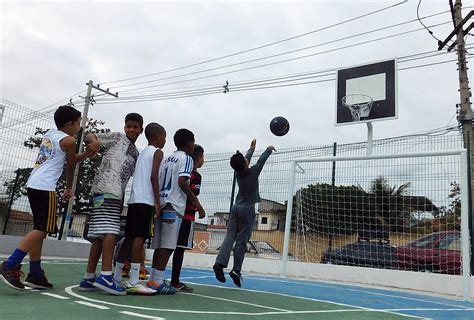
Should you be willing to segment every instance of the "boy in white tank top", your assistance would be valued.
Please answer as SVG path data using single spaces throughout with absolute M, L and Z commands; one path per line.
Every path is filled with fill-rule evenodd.
M 141 261 L 143 260 L 143 246 L 146 239 L 150 237 L 151 224 L 154 208 L 158 214 L 160 211 L 160 200 L 158 175 L 163 155 L 162 149 L 166 142 L 166 131 L 162 126 L 156 123 L 149 123 L 145 129 L 145 135 L 148 141 L 148 146 L 140 152 L 135 169 L 130 198 L 128 202 L 128 208 L 125 232 L 125 238 L 117 257 L 114 278 L 116 282 L 121 282 L 124 263 L 131 250 L 131 271 L 130 280 L 126 282 L 127 288 L 127 294 L 144 295 L 156 294 L 156 291 L 139 283 L 139 274 Z
M 41 266 L 41 258 L 43 241 L 47 234 L 55 234 L 57 230 L 56 220 L 57 210 L 56 184 L 61 175 L 66 161 L 66 169 L 67 185 L 63 196 L 66 201 L 73 196 L 72 189 L 74 165 L 94 153 L 89 151 L 76 155 L 76 141 L 74 137 L 80 129 L 81 113 L 77 110 L 70 106 L 61 106 L 55 111 L 54 118 L 57 129 L 49 129 L 43 137 L 36 162 L 27 183 L 27 192 L 33 216 L 33 229 L 21 241 L 18 247 L 7 260 L 0 265 L 0 277 L 6 284 L 15 289 L 24 290 L 25 284 L 33 288 L 42 289 L 50 289 L 54 286 L 48 281 Z M 30 271 L 24 283 L 20 282 L 21 268 L 21 262 L 28 253 L 30 257 Z

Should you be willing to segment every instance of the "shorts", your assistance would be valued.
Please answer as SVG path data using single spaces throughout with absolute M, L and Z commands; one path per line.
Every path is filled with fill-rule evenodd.
M 182 223 L 181 224 L 177 242 L 177 247 L 183 248 L 189 250 L 193 249 L 193 243 L 194 233 L 195 221 L 194 221 L 183 219 Z
M 174 250 L 176 248 L 179 232 L 182 220 L 182 218 L 176 211 L 170 210 L 163 210 L 160 216 L 155 219 L 154 234 L 152 244 L 152 248 L 155 249 L 161 248 Z
M 31 188 L 27 188 L 27 193 L 30 205 L 33 215 L 33 229 L 45 232 L 48 234 L 56 234 L 58 230 L 56 222 L 57 218 L 57 196 L 55 191 L 49 191 L 39 190 Z
M 128 208 L 125 229 L 125 237 L 132 238 L 138 237 L 148 239 L 151 235 L 151 230 L 150 228 L 154 211 L 154 206 L 149 205 L 141 203 L 137 203 L 135 204 L 129 204 Z
M 94 203 L 90 217 L 88 236 L 88 238 L 103 238 L 104 235 L 111 234 L 120 235 L 120 219 L 122 211 L 122 200 L 110 198 L 106 198 L 102 195 L 96 194 L 93 198 Z

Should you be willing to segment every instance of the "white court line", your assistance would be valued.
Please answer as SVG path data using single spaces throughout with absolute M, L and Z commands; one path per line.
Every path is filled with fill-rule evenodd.
M 84 305 L 91 307 L 92 307 L 103 310 L 110 309 L 109 307 L 104 306 L 91 303 L 83 301 L 73 301 L 76 303 Z
M 410 300 L 415 301 L 435 304 L 461 308 L 471 308 L 468 306 L 464 306 L 455 304 L 439 302 L 429 300 L 414 298 L 395 295 L 376 292 L 369 291 L 360 289 L 356 289 L 340 287 L 330 286 L 313 283 L 295 282 L 297 281 L 279 280 L 283 283 L 288 283 L 301 285 L 335 289 L 340 289 L 346 291 L 351 291 L 358 292 L 387 297 L 396 298 L 403 300 Z M 264 279 L 256 277 L 246 277 L 254 280 L 269 281 L 275 281 L 271 279 Z M 382 288 L 378 290 L 383 290 Z
M 190 310 L 154 308 L 120 304 L 93 299 L 82 296 L 72 291 L 72 288 L 78 287 L 78 284 L 65 288 L 66 293 L 77 298 L 97 303 L 110 305 L 125 308 L 126 308 L 155 311 L 182 313 L 195 314 L 209 314 L 232 315 L 247 315 L 251 316 L 270 315 L 277 315 L 299 313 L 319 313 L 352 312 L 362 312 L 366 311 L 373 312 L 379 312 L 379 310 L 359 307 L 352 307 L 356 309 L 328 310 L 302 311 L 278 312 L 280 311 L 266 312 L 243 312 L 221 311 Z M 398 314 L 398 315 L 410 318 L 425 319 L 421 317 L 402 314 Z M 262 292 L 260 293 L 275 294 L 270 292 Z M 287 296 L 293 298 L 302 299 L 299 297 Z M 304 299 L 318 301 L 315 299 L 304 298 Z M 392 313 L 394 312 L 380 310 L 383 312 Z M 238 289 L 245 291 L 253 291 L 251 290 Z M 225 289 L 229 289 L 231 288 L 219 287 Z
M 71 299 L 70 298 L 62 296 L 57 294 L 47 293 L 42 293 L 40 294 L 52 297 L 63 300 Z
M 219 300 L 234 303 L 252 306 L 272 310 L 291 313 L 293 311 L 288 310 L 265 306 L 251 303 L 239 301 L 228 299 L 211 296 L 204 295 L 192 293 L 189 294 L 202 297 L 210 299 Z
M 127 311 L 120 311 L 120 313 L 132 316 L 144 318 L 148 319 L 161 320 L 166 320 L 166 319 L 162 317 L 158 317 L 146 315 L 141 314 Z

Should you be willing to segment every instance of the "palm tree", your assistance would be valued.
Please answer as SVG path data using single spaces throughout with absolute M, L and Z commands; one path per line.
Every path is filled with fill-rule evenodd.
M 380 176 L 371 182 L 371 186 L 369 192 L 375 205 L 375 220 L 383 225 L 388 226 L 389 229 L 393 231 L 403 231 L 404 227 L 411 217 L 411 212 L 414 211 L 410 208 L 410 204 L 405 201 L 406 197 L 410 196 L 410 181 L 399 186 L 395 185 L 391 186 L 388 180 L 384 176 Z

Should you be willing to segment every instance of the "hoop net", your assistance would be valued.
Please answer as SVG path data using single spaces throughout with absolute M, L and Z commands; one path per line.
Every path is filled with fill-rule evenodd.
M 373 99 L 369 96 L 361 94 L 354 94 L 352 95 L 347 95 L 342 98 L 342 104 L 348 108 L 351 112 L 352 117 L 353 121 L 360 121 L 361 119 L 369 116 L 373 103 Z

